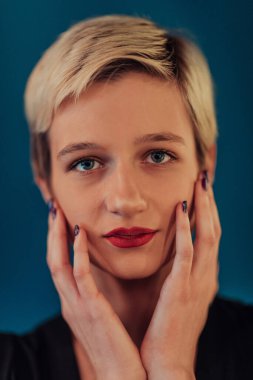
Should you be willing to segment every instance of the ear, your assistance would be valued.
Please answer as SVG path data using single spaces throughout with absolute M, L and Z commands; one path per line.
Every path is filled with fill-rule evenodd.
M 217 145 L 215 144 L 213 144 L 209 149 L 206 154 L 205 161 L 205 169 L 208 170 L 209 178 L 210 181 L 212 185 L 213 185 L 215 177 L 216 164 L 217 160 Z
M 53 195 L 49 187 L 48 183 L 45 179 L 38 176 L 37 175 L 34 179 L 35 182 L 38 187 L 45 202 L 48 203 L 49 200 L 53 198 Z

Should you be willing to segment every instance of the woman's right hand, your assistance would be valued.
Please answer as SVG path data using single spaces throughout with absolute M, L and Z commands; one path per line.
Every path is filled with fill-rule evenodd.
M 123 379 L 146 379 L 146 372 L 142 364 L 139 352 L 118 316 L 114 311 L 111 305 L 104 296 L 97 288 L 91 272 L 87 244 L 87 234 L 81 227 L 79 233 L 75 238 L 73 247 L 74 253 L 73 267 L 70 262 L 68 243 L 68 236 L 65 218 L 61 209 L 57 206 L 55 217 L 51 211 L 48 218 L 49 228 L 47 242 L 47 263 L 49 267 L 53 281 L 60 297 L 62 314 L 72 331 L 75 337 L 85 351 L 92 365 L 96 379 L 110 380 Z

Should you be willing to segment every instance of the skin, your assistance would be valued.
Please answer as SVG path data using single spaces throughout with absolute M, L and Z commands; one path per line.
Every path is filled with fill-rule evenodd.
M 170 374 L 171 379 L 193 378 L 197 341 L 206 320 L 208 307 L 217 291 L 217 262 L 218 248 L 221 231 L 218 215 L 211 187 L 206 192 L 201 185 L 201 172 L 198 164 L 192 126 L 177 86 L 144 74 L 129 73 L 116 82 L 98 83 L 90 87 L 75 104 L 72 100 L 65 101 L 55 114 L 49 133 L 52 172 L 50 186 L 41 178 L 37 177 L 36 181 L 46 202 L 53 197 L 57 214 L 56 218 L 49 217 L 47 262 L 62 303 L 62 314 L 69 324 L 73 333 L 73 344 L 82 377 L 111 379 L 132 370 L 133 378 L 163 378 Z M 146 245 L 129 249 L 116 248 L 101 236 L 112 229 L 120 227 L 142 226 L 158 230 L 154 238 Z M 163 132 L 172 133 L 184 138 L 184 144 L 170 141 L 147 142 L 134 146 L 134 140 L 142 135 Z M 84 141 L 95 142 L 104 147 L 100 150 L 80 150 L 56 157 L 67 145 Z M 205 167 L 208 171 L 211 185 L 214 177 L 216 149 L 214 144 L 207 153 Z M 77 160 L 97 157 L 93 167 L 84 173 L 84 168 L 80 163 L 72 170 L 67 169 Z M 162 165 L 150 152 L 161 149 L 170 151 L 177 160 L 166 154 L 161 157 Z M 74 242 L 74 268 L 69 263 L 68 241 Z M 196 218 L 196 239 L 194 247 L 191 238 L 191 231 Z M 184 199 L 188 201 L 189 214 L 183 213 L 181 203 Z M 73 230 L 77 223 L 80 227 L 80 233 L 74 241 Z M 93 341 L 93 349 L 89 351 L 88 342 Z M 97 363 L 95 352 L 99 355 L 101 365 Z

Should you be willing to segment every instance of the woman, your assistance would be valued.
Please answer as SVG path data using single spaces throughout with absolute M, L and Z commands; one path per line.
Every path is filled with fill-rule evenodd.
M 218 288 L 218 251 L 221 234 L 220 222 L 212 188 L 215 174 L 217 129 L 214 105 L 212 79 L 205 59 L 197 47 L 184 37 L 172 34 L 144 18 L 114 15 L 93 18 L 72 26 L 47 50 L 33 71 L 28 81 L 25 94 L 25 107 L 31 135 L 31 157 L 35 181 L 49 207 L 47 247 L 47 263 L 60 298 L 62 316 L 57 316 L 26 335 L 1 334 L 3 371 L 1 379 L 180 379 L 251 379 L 250 351 L 253 334 L 252 327 L 253 307 L 222 299 L 216 295 Z M 73 244 L 73 267 L 69 253 L 69 244 Z

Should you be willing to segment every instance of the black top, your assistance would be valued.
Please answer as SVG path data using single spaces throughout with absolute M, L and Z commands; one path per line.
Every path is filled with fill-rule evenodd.
M 216 296 L 209 309 L 208 318 L 199 340 L 198 346 L 196 370 L 196 380 L 253 380 L 253 306 Z M 22 335 L 7 333 L 0 333 L 0 380 L 80 380 L 77 364 L 72 345 L 70 328 L 60 314 L 40 325 L 30 332 Z

